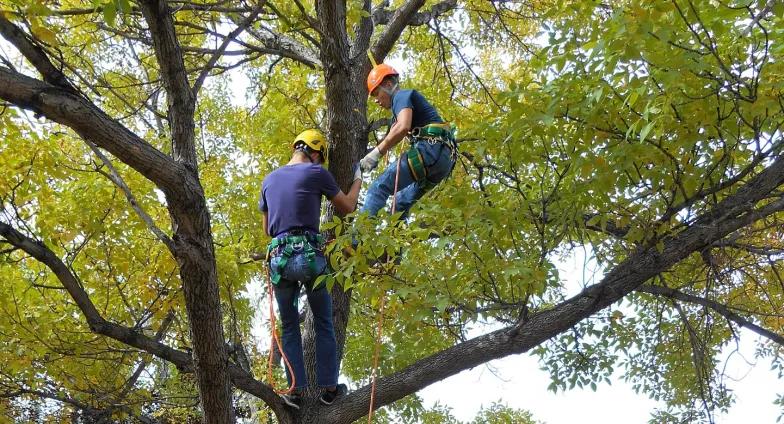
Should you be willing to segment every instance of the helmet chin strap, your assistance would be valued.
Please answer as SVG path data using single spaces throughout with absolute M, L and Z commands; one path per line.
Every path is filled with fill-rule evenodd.
M 398 83 L 396 83 L 390 88 L 389 89 L 384 86 L 383 85 L 379 87 L 379 89 L 391 97 L 398 89 Z

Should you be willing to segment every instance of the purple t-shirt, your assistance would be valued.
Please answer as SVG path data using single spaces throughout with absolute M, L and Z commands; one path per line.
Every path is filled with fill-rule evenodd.
M 325 195 L 328 199 L 334 198 L 340 190 L 332 174 L 320 165 L 307 163 L 287 165 L 277 169 L 265 177 L 263 181 L 259 203 L 260 211 L 268 213 L 269 233 L 273 237 L 283 232 L 297 228 L 306 229 L 315 232 L 319 231 L 321 196 Z

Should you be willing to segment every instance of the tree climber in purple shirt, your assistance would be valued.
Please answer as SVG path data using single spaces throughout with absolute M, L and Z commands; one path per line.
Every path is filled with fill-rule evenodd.
M 292 393 L 282 395 L 284 402 L 293 408 L 300 409 L 303 391 L 308 385 L 304 360 L 297 302 L 301 288 L 304 287 L 313 317 L 316 347 L 316 374 L 318 386 L 324 389 L 319 399 L 323 404 L 331 405 L 336 397 L 346 393 L 346 386 L 338 383 L 338 358 L 332 316 L 332 302 L 330 294 L 325 285 L 314 286 L 317 277 L 327 272 L 327 262 L 323 252 L 324 239 L 319 232 L 322 194 L 331 201 L 339 215 L 345 215 L 355 210 L 361 183 L 361 171 L 356 167 L 353 182 L 348 194 L 344 194 L 339 188 L 333 176 L 322 166 L 327 152 L 327 140 L 320 131 L 311 129 L 298 134 L 293 144 L 294 151 L 288 164 L 273 171 L 263 180 L 259 208 L 263 214 L 264 231 L 273 238 L 268 248 L 270 274 L 281 319 L 283 350 L 294 373 L 295 388 Z M 286 374 L 290 385 L 293 377 L 287 367 Z

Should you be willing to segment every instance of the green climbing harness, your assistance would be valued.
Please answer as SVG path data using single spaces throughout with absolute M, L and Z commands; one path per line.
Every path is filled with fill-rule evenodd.
M 418 182 L 424 181 L 426 191 L 436 185 L 427 179 L 428 175 L 427 167 L 424 162 L 424 158 L 416 145 L 425 142 L 431 144 L 442 143 L 450 150 L 453 163 L 456 162 L 458 153 L 456 140 L 454 135 L 456 128 L 453 124 L 446 123 L 434 123 L 412 129 L 409 140 L 411 145 L 406 154 L 406 159 L 408 163 L 413 179 Z
M 315 260 L 316 254 L 322 252 L 325 242 L 325 238 L 321 234 L 308 231 L 300 231 L 296 232 L 290 232 L 284 235 L 273 238 L 269 244 L 267 250 L 267 261 L 270 261 L 273 256 L 280 257 L 278 264 L 279 269 L 284 269 L 290 257 L 296 254 L 303 255 L 307 258 L 308 265 L 313 275 L 318 275 L 318 270 Z M 273 284 L 277 285 L 281 278 L 281 273 L 273 271 L 271 277 Z

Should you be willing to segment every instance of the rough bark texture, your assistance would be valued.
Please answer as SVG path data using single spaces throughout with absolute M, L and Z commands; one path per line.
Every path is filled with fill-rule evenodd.
M 143 14 L 149 26 L 157 59 L 167 94 L 169 123 L 172 139 L 172 153 L 174 161 L 182 164 L 185 171 L 186 190 L 184 196 L 166 192 L 168 208 L 172 220 L 173 236 L 190 326 L 194 362 L 202 410 L 208 423 L 225 424 L 234 423 L 231 389 L 228 372 L 228 356 L 225 348 L 215 255 L 209 214 L 203 190 L 200 184 L 194 138 L 195 125 L 194 121 L 195 95 L 190 87 L 171 12 L 164 0 L 148 0 L 140 3 Z
M 352 181 L 351 165 L 358 159 L 359 154 L 358 143 L 367 139 L 364 131 L 366 120 L 361 103 L 364 95 L 353 82 L 358 71 L 349 57 L 349 42 L 346 30 L 346 6 L 344 1 L 318 1 L 316 6 L 322 33 L 320 59 L 322 63 L 325 82 L 325 99 L 327 114 L 327 132 L 330 143 L 330 168 L 342 190 L 347 191 Z M 338 349 L 338 362 L 342 360 L 350 309 L 350 292 L 346 292 L 339 287 L 334 287 L 332 291 L 333 307 L 333 320 Z M 311 386 L 315 383 L 315 336 L 312 323 L 312 314 L 308 313 L 303 334 L 306 363 Z M 301 417 L 302 422 L 315 422 L 319 417 L 322 404 L 313 404 Z M 311 393 L 317 396 L 318 390 Z

